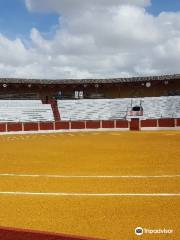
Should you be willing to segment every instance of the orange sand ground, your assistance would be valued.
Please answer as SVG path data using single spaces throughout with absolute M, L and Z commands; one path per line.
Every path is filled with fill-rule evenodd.
M 152 175 L 180 175 L 180 132 L 173 131 L 171 132 L 163 131 L 161 132 L 104 132 L 47 134 L 35 135 L 16 135 L 0 136 L 0 192 L 44 192 L 87 193 L 180 193 L 180 177 L 176 176 L 169 178 L 99 178 L 58 178 L 18 176 L 2 176 L 3 173 L 23 174 L 62 175 L 85 175 L 89 176 L 104 175 L 122 176 L 127 175 L 147 176 Z M 150 239 L 180 239 L 180 196 L 163 197 L 151 196 L 57 196 L 25 196 L 5 195 L 0 193 L 0 225 L 4 226 L 40 230 L 86 236 L 97 237 L 113 240 Z M 138 237 L 133 233 L 136 226 L 152 229 L 173 229 L 174 233 L 170 235 L 145 235 Z

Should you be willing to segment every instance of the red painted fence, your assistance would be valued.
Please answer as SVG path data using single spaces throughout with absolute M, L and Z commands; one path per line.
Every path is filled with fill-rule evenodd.
M 128 121 L 129 120 L 102 120 L 88 121 L 90 120 L 84 121 L 70 121 L 48 122 L 28 122 L 24 123 L 16 122 L 18 123 L 13 122 L 9 123 L 0 123 L 0 132 L 6 132 L 33 131 L 54 130 L 60 130 L 91 129 L 91 130 L 96 129 L 117 129 L 132 130 L 138 131 L 144 128 L 145 129 L 155 128 L 159 129 L 164 128 L 171 128 L 180 127 L 180 119 L 151 119 L 141 120 L 137 118 L 133 118 Z
M 175 120 L 173 119 L 159 119 L 158 122 L 158 126 L 161 127 L 175 127 Z
M 157 120 L 155 119 L 149 119 L 145 120 L 141 120 L 141 127 L 157 127 L 158 125 L 157 124 Z

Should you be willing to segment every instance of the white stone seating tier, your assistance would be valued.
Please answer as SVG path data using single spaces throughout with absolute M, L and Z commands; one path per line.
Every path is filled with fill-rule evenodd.
M 131 109 L 131 103 L 133 107 L 137 105 L 139 106 L 141 101 L 144 112 L 143 117 L 140 117 L 145 119 L 164 118 L 171 118 L 173 117 L 180 118 L 180 96 L 169 96 L 165 97 L 156 97 L 134 98 L 110 99 L 92 99 L 70 100 L 58 100 L 58 107 L 60 112 L 61 120 L 103 120 L 120 119 L 124 119 L 128 117 L 128 113 Z
M 50 104 L 42 104 L 41 100 L 0 100 L 0 122 L 30 122 L 49 121 L 54 121 L 54 118 L 52 110 Z

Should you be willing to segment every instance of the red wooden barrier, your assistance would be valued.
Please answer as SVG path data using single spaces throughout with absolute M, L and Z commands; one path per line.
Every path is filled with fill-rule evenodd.
M 177 126 L 180 127 L 180 119 L 177 119 Z
M 175 127 L 175 120 L 173 119 L 159 119 L 158 121 L 159 127 Z
M 15 123 L 14 122 L 8 123 L 0 123 L 0 132 L 6 132 L 6 128 L 8 132 L 12 131 L 28 131 L 49 130 L 58 130 L 79 129 L 98 129 L 102 127 L 103 128 L 108 128 L 112 129 L 117 128 L 129 128 L 128 124 L 129 125 L 127 120 L 104 120 L 100 121 L 100 120 L 91 121 L 87 120 L 89 121 L 76 121 L 68 122 L 70 121 L 49 122 L 43 122 L 37 123 L 37 122 Z M 140 127 L 171 127 L 180 126 L 180 119 L 151 119 L 141 120 L 137 118 L 132 118 L 130 124 L 130 130 L 140 130 Z
M 0 240 L 95 240 L 95 238 L 91 238 L 85 237 L 76 236 L 61 234 L 44 232 L 28 230 L 23 230 L 12 228 L 4 228 L 0 227 Z
M 71 129 L 85 129 L 85 121 L 72 121 L 71 124 Z
M 133 131 L 139 131 L 140 129 L 140 120 L 137 118 L 133 118 L 132 120 L 131 118 L 130 126 L 130 130 Z
M 7 123 L 7 131 L 9 132 L 13 131 L 11 132 L 16 131 L 22 131 L 22 123 L 17 123 L 13 122 L 15 123 Z
M 33 122 L 29 123 L 23 123 L 24 127 L 24 131 L 38 131 L 38 123 L 36 122 L 33 123 Z
M 107 120 L 108 121 L 104 120 L 102 122 L 102 128 L 114 128 L 114 121 L 112 120 L 113 121 Z
M 54 129 L 53 122 L 40 122 L 40 130 L 53 130 Z
M 116 120 L 116 128 L 128 128 L 128 121 L 126 120 Z
M 155 119 L 148 119 L 144 120 L 141 120 L 141 127 L 157 127 L 157 120 Z
M 59 122 L 55 122 L 55 130 L 68 130 L 69 128 L 69 122 L 67 121 L 61 121 Z
M 6 123 L 0 123 L 0 132 L 6 132 Z
M 86 121 L 86 128 L 89 129 L 96 129 L 100 128 L 100 121 Z

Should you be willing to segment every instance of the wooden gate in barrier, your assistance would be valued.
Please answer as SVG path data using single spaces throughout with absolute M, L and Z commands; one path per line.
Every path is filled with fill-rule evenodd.
M 140 119 L 138 118 L 132 118 L 130 124 L 130 130 L 133 131 L 140 131 Z

